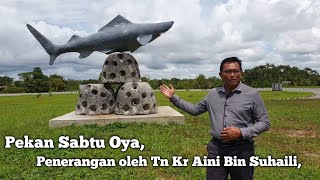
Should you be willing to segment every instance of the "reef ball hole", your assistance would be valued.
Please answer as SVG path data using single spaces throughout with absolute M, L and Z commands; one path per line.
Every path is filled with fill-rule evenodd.
M 143 107 L 144 110 L 146 110 L 150 109 L 150 105 L 149 104 L 145 104 Z
M 119 102 L 118 101 L 116 105 L 118 109 L 120 106 Z
M 154 95 L 155 94 L 151 93 L 150 96 L 153 97 Z
M 127 97 L 130 97 L 131 95 L 130 91 L 129 93 L 128 91 L 126 94 Z
M 80 105 L 78 103 L 77 107 L 78 111 L 80 109 Z
M 104 92 L 102 92 L 101 95 L 101 97 L 106 97 L 108 95 Z
M 137 89 L 138 85 L 137 83 L 133 83 L 132 85 L 133 89 Z
M 135 71 L 134 73 L 133 71 L 131 74 L 132 77 L 135 77 L 136 75 Z
M 132 64 L 132 60 L 130 59 L 127 60 L 127 61 L 130 66 Z
M 89 87 L 87 88 L 90 88 L 92 86 L 89 84 L 85 86 Z
M 91 92 L 95 95 L 97 95 L 98 91 L 95 89 L 91 90 Z
M 103 104 L 102 106 L 102 110 L 106 110 L 107 108 L 107 104 Z
M 110 106 L 113 106 L 114 105 L 114 101 L 112 99 L 109 103 Z
M 125 76 L 126 74 L 127 73 L 123 70 L 120 71 L 120 76 Z
M 130 108 L 128 105 L 124 105 L 123 108 L 124 111 L 128 111 Z
M 113 89 L 109 86 L 111 85 L 105 84 L 103 85 L 106 90 L 110 90 Z
M 91 111 L 96 111 L 97 109 L 96 105 L 91 105 L 90 108 Z
M 121 90 L 124 90 L 124 87 L 121 87 Z
M 123 54 L 119 54 L 117 55 L 119 59 L 121 59 L 125 56 Z
M 103 72 L 103 77 L 106 78 L 107 74 L 106 72 Z
M 106 62 L 103 64 L 108 65 L 108 61 L 104 61 Z
M 147 97 L 147 93 L 145 92 L 142 93 L 142 98 L 146 98 Z
M 110 79 L 114 79 L 116 76 L 116 74 L 114 73 L 112 73 L 108 76 L 110 76 Z
M 82 104 L 83 107 L 87 107 L 87 101 L 83 101 Z
M 115 61 L 113 61 L 112 64 L 113 66 L 117 66 L 117 62 Z
M 82 98 L 82 94 L 79 94 L 79 98 Z
M 156 104 L 154 104 L 153 108 L 156 108 Z
M 131 100 L 131 104 L 134 106 L 137 106 L 139 103 L 139 99 L 137 98 L 135 98 Z

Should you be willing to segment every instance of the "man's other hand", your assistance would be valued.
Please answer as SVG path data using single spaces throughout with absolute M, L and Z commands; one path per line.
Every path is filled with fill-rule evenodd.
M 240 129 L 235 127 L 227 127 L 229 128 L 224 128 L 224 130 L 222 131 L 220 136 L 222 141 L 228 141 L 240 139 L 242 136 Z
M 165 97 L 169 99 L 174 95 L 175 91 L 175 90 L 171 84 L 170 85 L 170 89 L 167 85 L 163 84 L 158 88 L 160 88 L 160 92 L 163 94 L 164 94 Z

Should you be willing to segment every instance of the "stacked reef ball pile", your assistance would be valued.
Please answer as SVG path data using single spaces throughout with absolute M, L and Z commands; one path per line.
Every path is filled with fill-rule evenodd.
M 76 108 L 76 115 L 94 115 L 115 113 L 121 115 L 127 115 L 150 114 L 157 113 L 157 108 L 155 94 L 153 90 L 149 84 L 145 82 L 141 82 L 140 73 L 137 61 L 132 55 L 124 53 L 114 53 L 107 57 L 104 63 L 102 73 L 102 79 L 101 84 L 96 84 L 80 85 L 80 90 L 79 99 Z M 112 88 L 112 84 L 118 85 L 118 89 L 114 91 Z

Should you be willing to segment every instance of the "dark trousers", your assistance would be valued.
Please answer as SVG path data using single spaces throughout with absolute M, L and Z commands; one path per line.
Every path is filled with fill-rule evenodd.
M 220 166 L 208 166 L 207 171 L 206 180 L 227 180 L 229 173 L 232 180 L 252 180 L 253 178 L 254 167 L 249 167 L 249 160 L 251 156 L 254 156 L 254 142 L 246 142 L 226 144 L 223 144 L 217 140 L 211 139 L 207 146 L 208 154 L 208 158 L 216 159 L 217 156 L 220 156 Z M 224 156 L 234 157 L 235 155 L 237 159 L 245 159 L 246 166 L 224 166 Z

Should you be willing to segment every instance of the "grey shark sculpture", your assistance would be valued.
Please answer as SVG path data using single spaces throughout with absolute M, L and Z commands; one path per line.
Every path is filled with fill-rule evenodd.
M 44 48 L 50 56 L 49 64 L 52 65 L 57 57 L 61 54 L 69 52 L 79 52 L 80 54 L 79 58 L 85 58 L 89 56 L 92 52 L 97 51 L 108 54 L 115 52 L 134 51 L 140 47 L 143 46 L 152 41 L 171 28 L 174 22 L 172 21 L 157 23 L 149 23 L 141 24 L 133 23 L 126 19 L 120 15 L 116 17 L 106 25 L 99 30 L 98 32 L 85 37 L 81 37 L 74 34 L 67 43 L 63 45 L 56 45 L 53 43 L 29 24 L 26 25 L 29 30 Z

